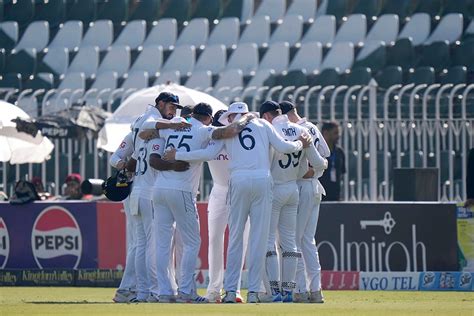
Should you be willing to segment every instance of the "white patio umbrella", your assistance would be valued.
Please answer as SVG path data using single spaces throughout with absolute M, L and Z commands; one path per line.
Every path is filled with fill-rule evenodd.
M 141 90 L 129 96 L 117 109 L 110 118 L 107 119 L 104 126 L 99 132 L 98 147 L 110 152 L 112 152 L 116 150 L 125 136 L 130 132 L 130 125 L 137 117 L 145 112 L 147 106 L 155 104 L 155 99 L 162 91 L 171 92 L 179 96 L 180 102 L 183 106 L 188 105 L 194 105 L 200 102 L 206 102 L 212 106 L 214 113 L 222 109 L 227 109 L 227 106 L 217 99 L 205 93 L 174 84 L 156 86 Z
M 16 124 L 10 120 L 17 118 L 28 119 L 29 115 L 25 113 L 22 109 L 12 104 L 0 100 L 0 161 L 5 162 L 9 161 L 11 164 L 34 163 L 40 163 L 48 159 L 54 147 L 54 146 L 48 138 L 42 136 L 40 131 L 35 137 L 28 134 L 16 131 Z

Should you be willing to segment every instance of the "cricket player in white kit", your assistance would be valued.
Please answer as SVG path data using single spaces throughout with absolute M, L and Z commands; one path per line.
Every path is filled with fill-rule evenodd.
M 271 171 L 274 184 L 273 191 L 272 214 L 270 224 L 270 229 L 267 247 L 266 268 L 272 295 L 272 301 L 293 302 L 292 293 L 296 285 L 295 281 L 297 262 L 301 255 L 297 250 L 296 241 L 296 220 L 299 197 L 297 182 L 300 161 L 306 161 L 309 156 L 312 163 L 318 166 L 325 163 L 311 142 L 311 146 L 301 151 L 290 154 L 274 153 L 271 167 Z M 280 105 L 273 101 L 265 101 L 260 108 L 260 116 L 273 125 L 275 129 L 284 140 L 295 141 L 303 134 L 307 134 L 306 129 L 289 121 L 287 115 L 281 115 Z M 281 251 L 281 272 L 279 265 L 276 243 Z
M 221 297 L 220 292 L 223 287 L 224 269 L 224 240 L 225 230 L 228 224 L 229 210 L 226 200 L 227 200 L 229 177 L 229 156 L 225 150 L 223 140 L 211 140 L 205 149 L 187 152 L 176 152 L 168 151 L 166 155 L 169 155 L 171 159 L 187 161 L 208 161 L 209 168 L 213 179 L 213 187 L 209 196 L 208 209 L 208 230 L 209 240 L 208 251 L 209 273 L 209 283 L 206 295 L 210 302 L 221 302 Z M 219 121 L 220 116 L 227 111 L 221 110 L 214 115 L 213 126 L 224 126 Z M 245 254 L 247 246 L 249 227 L 247 222 L 244 233 L 244 242 L 243 253 Z M 242 302 L 240 295 L 240 280 L 239 278 L 237 293 L 237 302 Z
M 135 225 L 131 218 L 130 209 L 129 196 L 123 202 L 126 221 L 126 236 L 127 250 L 125 268 L 120 285 L 116 292 L 115 297 L 112 299 L 117 303 L 127 303 L 136 299 L 136 279 L 135 266 L 136 244 L 136 239 L 135 234 L 136 230 Z M 111 166 L 119 170 L 123 170 L 126 166 L 128 159 L 132 156 L 133 150 L 133 135 L 131 131 L 124 138 L 118 148 L 111 156 L 109 162 Z
M 301 168 L 298 183 L 300 194 L 300 200 L 298 208 L 297 225 L 297 246 L 303 257 L 299 259 L 298 263 L 296 279 L 297 284 L 294 296 L 294 302 L 324 303 L 321 287 L 321 269 L 318 251 L 315 240 L 315 236 L 319 214 L 319 209 L 321 200 L 321 196 L 325 193 L 324 189 L 318 179 L 327 167 L 327 161 L 325 166 L 313 166 L 309 169 L 306 163 L 301 164 Z M 297 124 L 306 128 L 312 136 L 316 148 L 322 157 L 326 158 L 330 156 L 330 150 L 319 130 L 314 124 L 299 116 L 293 103 L 286 101 L 279 103 L 283 113 L 287 114 L 289 120 Z
M 253 303 L 258 302 L 258 293 L 261 288 L 262 278 L 264 271 L 265 256 L 271 215 L 272 189 L 272 181 L 270 173 L 270 145 L 281 152 L 290 153 L 302 150 L 304 139 L 293 142 L 288 142 L 282 139 L 268 122 L 260 119 L 254 119 L 235 137 L 225 140 L 225 146 L 231 160 L 229 168 L 231 176 L 228 203 L 230 208 L 229 219 L 229 242 L 227 254 L 227 267 L 224 277 L 224 287 L 227 292 L 223 302 L 230 303 L 236 303 L 236 291 L 238 287 L 243 257 L 243 231 L 248 218 L 250 217 L 249 256 L 249 293 L 246 302 Z M 241 102 L 231 104 L 228 112 L 222 115 L 220 121 L 227 120 L 232 123 L 237 115 L 248 113 L 248 105 Z M 214 134 L 212 138 L 221 138 Z

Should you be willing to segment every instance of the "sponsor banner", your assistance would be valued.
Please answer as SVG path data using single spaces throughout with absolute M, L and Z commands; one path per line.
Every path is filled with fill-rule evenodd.
M 444 291 L 474 291 L 473 283 L 474 273 L 468 272 L 424 272 L 420 274 L 419 284 L 419 290 Z
M 428 203 L 322 203 L 316 236 L 321 264 L 323 270 L 344 271 L 458 271 L 456 223 L 456 206 L 452 204 Z
M 321 283 L 322 289 L 327 290 L 359 290 L 359 272 L 346 271 L 340 272 L 342 271 L 321 271 Z
M 418 285 L 419 283 L 420 273 L 418 272 L 360 272 L 359 277 L 360 275 L 359 288 L 361 290 L 397 290 L 414 291 L 418 290 Z
M 98 269 L 124 269 L 126 257 L 126 218 L 122 202 L 97 202 L 97 209 L 98 257 Z
M 474 207 L 468 208 L 464 208 L 462 204 L 458 204 L 457 211 L 457 233 L 459 249 L 459 261 L 460 267 L 463 271 L 474 272 Z
M 20 280 L 21 276 L 21 270 L 0 270 L 0 286 L 13 286 L 18 285 L 18 281 Z
M 39 202 L 22 205 L 11 205 L 7 203 L 0 203 L 0 269 L 41 269 L 62 268 L 66 269 L 87 268 L 97 268 L 97 229 L 96 204 L 84 202 L 56 203 L 47 203 Z
M 23 286 L 70 286 L 74 285 L 75 272 L 71 269 L 47 269 L 45 270 L 29 269 L 27 270 L 21 270 L 19 278 L 16 285 Z
M 75 286 L 94 287 L 118 287 L 122 278 L 123 274 L 123 270 L 103 269 L 80 269 L 76 271 Z

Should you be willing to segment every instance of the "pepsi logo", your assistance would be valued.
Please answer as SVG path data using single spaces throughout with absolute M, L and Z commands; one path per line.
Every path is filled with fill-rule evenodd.
M 0 269 L 4 269 L 7 263 L 9 255 L 10 246 L 9 235 L 7 227 L 3 219 L 3 218 L 0 217 Z
M 82 237 L 79 225 L 73 215 L 65 208 L 58 206 L 52 206 L 45 209 L 39 214 L 34 223 L 31 240 L 33 255 L 39 268 L 52 268 L 56 267 L 69 268 L 77 268 L 81 258 L 82 250 Z

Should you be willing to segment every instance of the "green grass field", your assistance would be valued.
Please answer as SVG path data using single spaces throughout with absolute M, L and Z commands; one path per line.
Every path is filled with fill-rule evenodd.
M 49 287 L 0 287 L 0 315 L 34 314 L 103 315 L 147 314 L 160 315 L 219 315 L 223 314 L 242 315 L 353 315 L 447 315 L 474 315 L 474 293 L 454 292 L 387 292 L 353 291 L 325 291 L 326 303 L 321 304 L 199 304 L 116 304 L 111 301 L 115 289 L 107 288 L 71 288 Z

